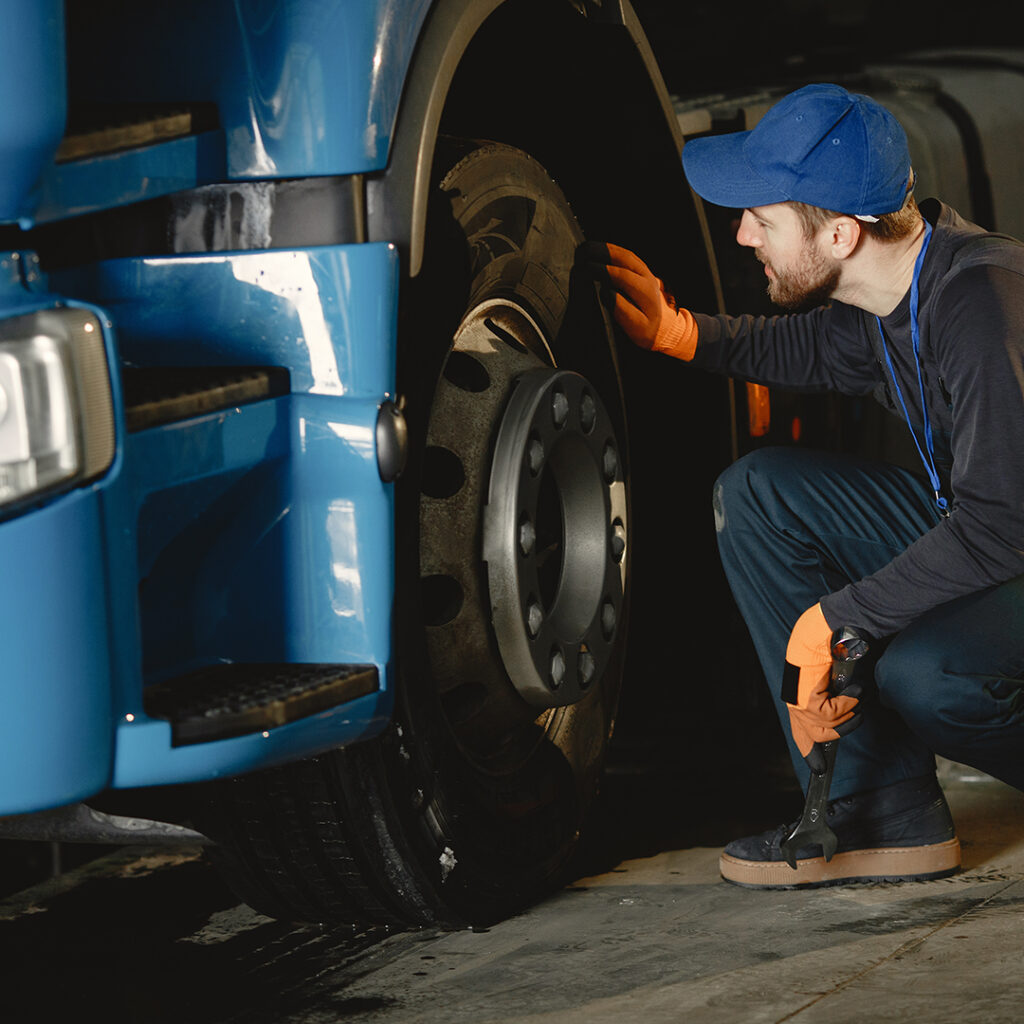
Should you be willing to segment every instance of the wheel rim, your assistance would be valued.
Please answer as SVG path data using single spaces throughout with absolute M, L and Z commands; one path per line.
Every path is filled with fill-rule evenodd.
M 428 658 L 444 709 L 458 737 L 484 760 L 500 760 L 534 724 L 538 711 L 579 701 L 600 679 L 617 638 L 625 583 L 626 502 L 619 447 L 610 418 L 595 390 L 581 375 L 557 369 L 542 330 L 521 305 L 507 299 L 490 299 L 471 310 L 460 324 L 435 393 L 428 427 L 420 505 L 421 594 Z

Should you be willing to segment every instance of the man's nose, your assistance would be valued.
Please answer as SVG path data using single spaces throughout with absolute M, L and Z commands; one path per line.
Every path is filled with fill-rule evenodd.
M 756 220 L 749 210 L 744 210 L 741 218 L 736 237 L 739 245 L 756 248 L 762 245 L 763 241 L 760 234 Z

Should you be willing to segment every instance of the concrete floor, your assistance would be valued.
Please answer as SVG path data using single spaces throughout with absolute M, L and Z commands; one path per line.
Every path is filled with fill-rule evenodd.
M 950 879 L 894 886 L 866 885 L 814 891 L 751 892 L 720 881 L 717 871 L 718 846 L 681 846 L 622 861 L 604 872 L 580 878 L 537 907 L 486 931 L 349 934 L 279 924 L 238 905 L 194 849 L 166 852 L 120 851 L 0 902 L 0 947 L 3 951 L 5 1019 L 49 1021 L 92 1007 L 107 1022 L 289 1022 L 315 1024 L 340 1021 L 541 1024 L 601 1024 L 605 1022 L 875 1022 L 898 1021 L 1018 1023 L 1024 1019 L 1024 794 L 947 763 L 941 772 L 963 845 L 963 873 Z

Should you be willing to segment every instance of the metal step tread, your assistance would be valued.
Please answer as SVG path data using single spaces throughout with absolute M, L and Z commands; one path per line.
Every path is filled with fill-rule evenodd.
M 231 663 L 210 666 L 147 688 L 143 699 L 146 715 L 171 722 L 173 745 L 177 746 L 233 737 L 262 731 L 286 724 L 377 691 L 380 682 L 376 666 L 361 664 L 327 664 Z
M 187 106 L 176 104 L 103 103 L 74 106 L 69 111 L 67 129 L 55 156 L 56 163 L 65 163 L 137 148 L 188 136 L 217 126 L 218 118 L 215 106 L 206 102 Z
M 289 389 L 289 376 L 286 369 L 274 367 L 122 367 L 122 383 L 125 399 L 127 429 L 132 432 L 267 398 L 286 394 Z

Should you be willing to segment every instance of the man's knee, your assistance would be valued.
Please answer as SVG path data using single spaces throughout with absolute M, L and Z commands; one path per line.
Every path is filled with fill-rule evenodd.
M 913 730 L 927 738 L 951 728 L 981 724 L 974 721 L 980 709 L 976 708 L 972 686 L 956 663 L 955 654 L 941 638 L 925 634 L 912 636 L 902 635 L 893 641 L 875 668 L 875 679 L 881 703 L 897 712 Z
M 766 448 L 753 451 L 741 457 L 720 474 L 714 485 L 713 504 L 716 532 L 721 533 L 727 529 L 750 524 L 752 520 L 764 520 L 767 503 L 764 499 L 765 489 L 777 487 L 787 455 L 782 449 Z

